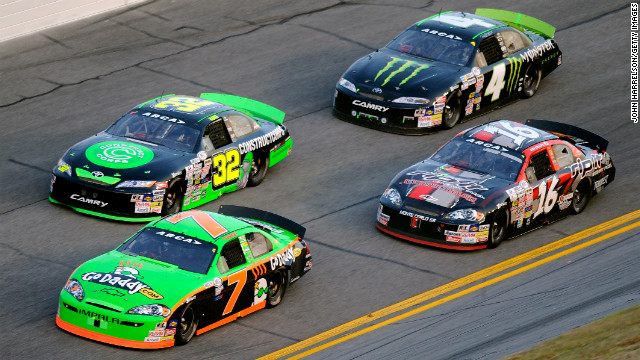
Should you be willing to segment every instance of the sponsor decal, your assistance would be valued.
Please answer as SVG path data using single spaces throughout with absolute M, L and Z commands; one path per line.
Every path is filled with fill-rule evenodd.
M 147 164 L 154 158 L 154 153 L 148 148 L 144 146 L 127 142 L 115 141 L 103 142 L 92 145 L 86 149 L 85 154 L 86 158 L 91 162 L 97 165 L 117 169 L 125 169 L 137 167 Z
M 288 249 L 282 253 L 276 254 L 276 256 L 271 256 L 270 258 L 270 262 L 271 270 L 275 270 L 277 268 L 281 266 L 284 266 L 287 262 L 291 261 L 295 261 L 295 257 L 291 248 Z
M 423 220 L 429 222 L 436 222 L 436 220 L 437 219 L 426 216 L 409 212 L 405 210 L 400 210 L 399 214 L 405 216 L 416 218 L 419 220 Z
M 186 123 L 182 120 L 175 118 L 163 115 L 157 114 L 150 112 L 146 112 L 141 114 L 142 116 L 146 116 L 152 118 L 158 119 L 169 122 L 180 124 L 184 124 Z
M 278 127 L 266 134 L 250 140 L 244 142 L 238 145 L 238 148 L 241 154 L 245 154 L 268 145 L 275 142 L 281 138 L 285 136 L 285 130 L 278 126 Z
M 426 33 L 436 35 L 447 38 L 455 40 L 462 40 L 462 38 L 456 35 L 446 33 L 441 31 L 424 28 L 426 29 L 422 29 L 421 31 Z
M 377 81 L 380 76 L 388 71 L 390 71 L 388 75 L 383 81 L 380 86 L 384 86 L 392 79 L 397 75 L 403 73 L 408 73 L 408 75 L 401 80 L 398 86 L 402 86 L 404 84 L 409 80 L 414 77 L 420 72 L 425 69 L 429 68 L 428 65 L 411 60 L 406 60 L 399 58 L 395 57 L 391 57 L 391 59 L 377 74 L 374 79 L 374 82 Z M 397 69 L 391 71 L 396 65 L 398 65 Z M 407 72 L 413 69 L 410 73 Z
M 602 168 L 602 161 L 603 157 L 602 154 L 592 154 L 589 158 L 585 160 L 577 159 L 577 162 L 570 166 L 571 172 L 571 177 L 573 178 L 580 175 L 580 178 L 591 175 L 593 170 Z
M 82 280 L 121 289 L 126 291 L 131 295 L 139 293 L 151 299 L 158 300 L 163 299 L 163 296 L 154 291 L 150 286 L 137 279 L 139 273 L 137 269 L 130 267 L 122 266 L 118 266 L 115 271 L 111 273 L 93 272 L 89 272 L 82 275 Z
M 511 71 L 510 72 L 509 78 L 506 86 L 509 94 L 511 94 L 516 88 L 519 78 L 519 74 L 521 70 L 523 61 L 515 57 L 507 58 L 509 62 Z
M 71 194 L 70 199 L 81 202 L 89 204 L 96 205 L 100 206 L 101 208 L 106 206 L 109 203 L 101 201 L 97 199 L 92 199 L 84 197 L 78 194 Z
M 549 51 L 556 48 L 550 38 L 542 44 L 536 46 L 520 54 L 521 60 L 527 61 L 531 61 L 538 57 L 542 56 L 545 51 Z
M 267 295 L 269 288 L 268 290 L 268 285 L 266 279 L 262 278 L 258 278 L 254 286 L 254 299 L 252 305 L 255 305 L 262 302 L 266 300 Z

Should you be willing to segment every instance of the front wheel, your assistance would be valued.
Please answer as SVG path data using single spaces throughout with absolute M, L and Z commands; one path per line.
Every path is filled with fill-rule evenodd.
M 267 303 L 265 307 L 272 308 L 278 305 L 282 300 L 285 294 L 287 288 L 288 282 L 288 273 L 286 269 L 283 268 L 276 271 L 272 277 L 269 287 L 267 297 Z
M 508 214 L 506 208 L 497 210 L 490 225 L 488 245 L 489 248 L 495 248 L 505 239 L 507 234 L 508 220 Z
M 251 168 L 248 181 L 248 186 L 256 186 L 260 184 L 264 179 L 266 175 L 269 164 L 269 158 L 267 154 L 263 157 L 255 155 L 252 161 Z
M 461 110 L 462 104 L 459 96 L 455 95 L 451 95 L 451 97 L 447 101 L 444 108 L 442 116 L 442 126 L 448 129 L 453 127 L 457 124 L 461 117 Z
M 533 65 L 526 70 L 525 76 L 523 80 L 522 91 L 522 98 L 530 98 L 536 93 L 540 83 L 541 77 L 541 71 Z
M 183 345 L 188 343 L 193 337 L 196 331 L 198 324 L 198 320 L 197 313 L 192 303 L 182 308 L 182 310 L 178 312 L 179 316 L 177 317 L 178 323 L 175 336 L 175 341 L 177 345 Z
M 582 212 L 586 208 L 590 198 L 590 183 L 588 179 L 584 179 L 584 180 L 580 182 L 573 193 L 573 196 L 570 209 L 572 214 L 578 214 Z
M 167 187 L 162 208 L 162 216 L 178 213 L 181 209 L 184 195 L 182 189 L 182 182 L 180 178 L 173 178 L 169 183 Z

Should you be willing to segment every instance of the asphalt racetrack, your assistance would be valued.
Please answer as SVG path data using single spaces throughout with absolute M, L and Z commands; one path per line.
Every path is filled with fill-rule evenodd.
M 622 1 L 538 1 L 505 3 L 501 1 L 218 1 L 155 1 L 0 43 L 0 185 L 0 321 L 4 330 L 0 338 L 0 358 L 99 359 L 240 359 L 302 357 L 324 359 L 497 359 L 634 304 L 640 302 L 638 206 L 640 185 L 640 125 L 630 121 L 630 3 Z M 187 346 L 155 351 L 138 351 L 98 343 L 61 331 L 55 324 L 58 294 L 70 274 L 81 262 L 110 250 L 141 226 L 86 216 L 47 201 L 51 170 L 67 147 L 106 128 L 131 106 L 167 93 L 197 95 L 203 92 L 223 92 L 261 100 L 287 112 L 285 123 L 295 140 L 292 156 L 271 169 L 262 185 L 225 195 L 201 208 L 215 211 L 220 204 L 246 205 L 278 213 L 304 225 L 314 261 L 312 271 L 289 289 L 281 306 L 264 310 L 194 338 Z M 374 224 L 379 197 L 397 171 L 425 158 L 462 129 L 496 119 L 523 121 L 528 118 L 547 119 L 579 126 L 606 137 L 617 171 L 615 181 L 591 201 L 586 211 L 501 244 L 497 249 L 462 253 L 428 248 L 392 238 L 378 231 Z M 401 136 L 368 129 L 338 120 L 331 114 L 335 83 L 345 69 L 359 57 L 382 46 L 412 23 L 447 9 L 474 12 L 477 7 L 498 8 L 525 13 L 557 26 L 556 39 L 563 54 L 562 65 L 543 81 L 537 94 L 445 131 L 426 136 Z

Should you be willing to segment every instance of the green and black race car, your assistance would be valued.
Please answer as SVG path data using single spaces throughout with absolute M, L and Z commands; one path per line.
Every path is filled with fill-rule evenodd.
M 191 210 L 168 216 L 148 224 L 114 250 L 83 263 L 72 273 L 60 294 L 56 323 L 60 328 L 83 337 L 119 346 L 150 349 L 186 344 L 194 336 L 220 326 L 265 307 L 274 307 L 281 302 L 288 286 L 311 269 L 313 260 L 304 238 L 305 227 L 278 215 L 260 210 L 236 206 L 221 206 L 219 213 Z
M 234 95 L 205 93 L 198 96 L 167 95 L 146 102 L 133 108 L 107 129 L 72 146 L 53 169 L 50 191 L 50 201 L 67 205 L 80 212 L 117 220 L 132 221 L 150 221 L 165 215 L 193 208 L 217 198 L 223 194 L 261 183 L 269 167 L 274 166 L 290 154 L 293 142 L 283 123 L 285 113 L 267 104 Z
M 523 14 L 498 9 L 477 9 L 476 14 L 461 12 L 442 12 L 413 24 L 384 47 L 357 60 L 344 73 L 335 86 L 334 111 L 339 118 L 364 126 L 400 134 L 425 134 L 441 128 L 451 128 L 456 124 L 519 97 L 532 97 L 537 90 L 541 80 L 561 64 L 562 54 L 554 39 L 555 28 L 545 22 Z

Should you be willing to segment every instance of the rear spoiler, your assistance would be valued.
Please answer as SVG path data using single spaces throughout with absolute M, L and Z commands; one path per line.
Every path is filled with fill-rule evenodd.
M 200 96 L 201 98 L 221 103 L 232 107 L 236 109 L 247 113 L 259 118 L 278 124 L 282 124 L 285 116 L 284 112 L 272 106 L 259 101 L 243 97 L 228 94 L 212 93 L 202 93 Z
M 290 232 L 303 239 L 307 228 L 293 221 L 279 215 L 258 209 L 240 206 L 230 205 L 219 205 L 218 213 L 225 215 L 243 218 L 246 218 L 251 224 L 251 220 L 256 220 L 267 224 L 260 224 L 252 223 L 252 225 L 256 225 L 262 229 L 269 231 L 274 231 L 267 225 L 274 225 Z
M 570 137 L 577 143 L 586 143 L 592 148 L 596 148 L 603 151 L 606 151 L 609 142 L 602 137 L 589 131 L 583 129 L 572 125 L 547 120 L 527 119 L 525 124 L 535 128 L 551 132 L 556 134 Z
M 515 12 L 497 9 L 477 8 L 475 14 L 504 22 L 508 24 L 519 28 L 523 28 L 539 34 L 547 38 L 553 38 L 555 33 L 555 27 L 543 21 L 530 16 Z

